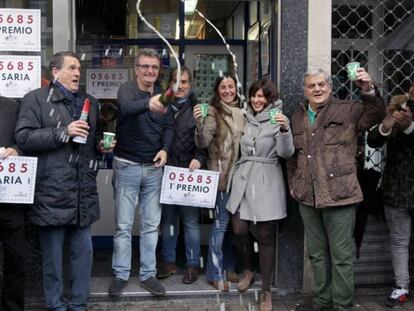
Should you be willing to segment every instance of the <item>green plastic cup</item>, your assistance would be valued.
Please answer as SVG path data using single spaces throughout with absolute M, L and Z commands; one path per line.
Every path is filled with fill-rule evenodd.
M 199 104 L 199 105 L 201 109 L 202 116 L 204 119 L 207 115 L 208 113 L 208 110 L 209 104 L 205 103 L 201 104 Z
M 281 111 L 281 110 L 277 108 L 273 108 L 269 110 L 269 115 L 270 123 L 273 124 L 277 124 L 277 122 L 278 121 L 274 120 L 274 116 L 282 112 Z
M 103 135 L 103 145 L 104 149 L 110 149 L 111 145 L 113 142 L 115 138 L 115 133 L 111 132 L 104 132 Z
M 349 80 L 353 81 L 357 80 L 357 69 L 360 68 L 360 63 L 358 62 L 351 62 L 346 65 L 346 68 Z

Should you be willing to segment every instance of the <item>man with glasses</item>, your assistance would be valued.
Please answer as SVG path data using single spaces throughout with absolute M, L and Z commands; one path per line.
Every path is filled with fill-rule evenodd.
M 354 279 L 353 272 L 352 240 L 355 215 L 355 205 L 363 200 L 361 189 L 358 183 L 356 171 L 356 155 L 358 135 L 382 120 L 385 115 L 385 107 L 375 88 L 369 75 L 363 68 L 358 68 L 356 84 L 361 90 L 361 103 L 347 100 L 339 100 L 332 95 L 332 82 L 328 73 L 320 69 L 307 71 L 304 76 L 304 93 L 306 100 L 297 112 L 292 116 L 291 125 L 295 148 L 295 154 L 288 163 L 290 192 L 293 198 L 299 202 L 300 213 L 304 224 L 307 250 L 314 275 L 314 290 L 315 296 L 312 303 L 297 306 L 295 310 L 349 310 L 353 304 Z
M 161 89 L 155 85 L 160 70 L 160 58 L 158 53 L 152 49 L 145 48 L 140 50 L 136 58 L 135 65 L 136 80 L 127 82 L 120 87 L 118 94 L 119 113 L 117 119 L 117 127 L 116 131 L 117 143 L 114 153 L 114 169 L 113 182 L 115 202 L 115 228 L 112 265 L 114 278 L 108 290 L 110 296 L 119 296 L 127 284 L 130 276 L 131 264 L 131 233 L 137 204 L 140 202 L 140 285 L 157 296 L 165 295 L 165 289 L 156 278 L 156 256 L 155 252 L 158 239 L 158 232 L 161 216 L 160 194 L 163 170 L 162 169 L 167 160 L 167 154 L 172 144 L 173 138 L 173 121 L 171 109 L 167 109 L 159 101 Z

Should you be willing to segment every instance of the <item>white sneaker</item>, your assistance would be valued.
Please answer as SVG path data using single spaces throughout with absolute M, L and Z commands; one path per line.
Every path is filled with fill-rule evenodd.
M 390 296 L 386 298 L 386 299 L 385 303 L 387 307 L 391 307 L 392 308 L 401 305 L 406 302 L 408 301 L 409 293 L 408 289 L 403 289 L 399 287 L 395 288 L 394 288 Z

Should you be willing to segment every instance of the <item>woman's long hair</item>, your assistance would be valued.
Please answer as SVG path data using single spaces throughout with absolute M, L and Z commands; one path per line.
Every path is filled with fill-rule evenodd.
M 219 94 L 219 86 L 222 81 L 226 78 L 230 78 L 234 81 L 236 86 L 237 91 L 237 80 L 234 75 L 229 73 L 225 73 L 217 78 L 214 85 L 214 93 L 210 101 L 210 105 L 214 107 L 217 111 L 216 115 L 217 121 L 217 129 L 216 136 L 219 137 L 221 136 L 221 132 L 225 130 L 225 128 L 223 128 L 224 116 L 229 113 L 224 109 L 224 105 L 221 101 Z M 220 159 L 223 155 L 223 149 L 222 142 L 217 139 L 213 139 L 213 153 L 217 155 Z M 234 100 L 238 102 L 238 107 L 240 107 L 240 99 L 237 94 Z

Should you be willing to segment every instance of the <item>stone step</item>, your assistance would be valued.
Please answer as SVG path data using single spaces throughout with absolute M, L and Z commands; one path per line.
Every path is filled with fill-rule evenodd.
M 201 275 L 197 281 L 190 285 L 182 283 L 183 274 L 175 274 L 167 278 L 160 281 L 166 290 L 166 294 L 165 298 L 171 299 L 171 298 L 194 297 L 213 297 L 222 294 L 206 282 L 204 275 Z M 109 299 L 107 291 L 113 277 L 93 277 L 91 281 L 91 293 L 90 295 L 91 299 Z M 119 299 L 128 298 L 150 298 L 154 299 L 155 297 L 146 290 L 139 286 L 139 280 L 137 276 L 131 277 L 127 286 L 119 298 Z M 255 295 L 256 293 L 260 294 L 261 282 L 260 274 L 256 274 L 255 281 L 247 292 Z M 230 291 L 231 294 L 238 294 L 237 287 L 236 289 L 237 284 L 231 282 Z

